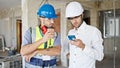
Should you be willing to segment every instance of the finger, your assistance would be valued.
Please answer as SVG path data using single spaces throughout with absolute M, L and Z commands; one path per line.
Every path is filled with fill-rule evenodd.
M 54 35 L 54 33 L 52 32 L 47 33 L 50 35 Z
M 76 42 L 80 40 L 78 39 L 73 40 Z
M 46 34 L 49 34 L 50 32 L 51 31 L 47 31 Z
M 25 57 L 25 59 L 28 63 L 28 57 Z
M 53 30 L 49 30 L 48 33 L 50 33 L 54 34 L 55 31 Z
M 28 60 L 30 62 L 31 57 L 29 57 Z
M 71 44 L 74 45 L 74 41 L 70 41 Z

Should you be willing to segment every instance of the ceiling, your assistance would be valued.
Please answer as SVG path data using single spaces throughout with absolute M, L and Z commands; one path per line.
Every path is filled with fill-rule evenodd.
M 0 0 L 0 9 L 9 8 L 14 7 L 20 5 L 21 5 L 21 0 Z
M 15 7 L 19 5 L 21 5 L 21 0 L 0 0 L 0 11 L 1 9 L 5 9 L 5 8 L 11 8 L 11 7 Z M 93 2 L 93 1 L 104 1 L 104 0 L 65 0 L 65 1 L 92 1 Z M 61 1 L 61 0 L 55 0 L 55 1 Z M 110 0 L 110 1 L 113 1 L 113 0 Z M 63 2 L 64 0 L 62 0 Z M 105 0 L 106 2 L 107 0 Z M 119 0 L 116 1 L 119 1 Z M 54 1 L 54 0 L 53 0 Z

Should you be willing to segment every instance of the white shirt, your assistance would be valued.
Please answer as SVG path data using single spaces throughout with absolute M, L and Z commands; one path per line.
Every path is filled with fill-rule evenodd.
M 73 29 L 69 31 L 68 35 L 75 35 L 77 39 L 83 40 L 81 41 L 85 44 L 85 48 L 83 50 L 80 48 L 76 46 L 69 44 L 70 48 L 70 57 L 69 68 L 95 68 L 95 64 L 96 60 L 100 61 L 102 60 L 104 55 L 103 52 L 103 44 L 102 46 L 103 40 L 101 34 L 101 32 L 96 28 L 92 26 L 88 25 L 84 22 L 82 24 L 77 30 Z

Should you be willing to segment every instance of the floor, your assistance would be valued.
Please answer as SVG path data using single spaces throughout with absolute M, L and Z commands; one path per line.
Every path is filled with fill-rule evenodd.
M 66 68 L 68 67 L 58 66 L 56 67 L 59 68 Z
M 97 60 L 96 67 L 96 68 L 120 68 L 120 59 L 116 59 L 115 67 L 114 66 L 113 62 L 113 58 L 104 58 L 103 61 L 99 62 Z M 67 68 L 69 67 L 64 67 L 60 65 L 56 67 L 59 68 Z
M 96 66 L 97 64 L 96 68 L 116 68 L 120 68 L 120 59 L 116 59 L 115 63 L 115 67 L 114 67 L 114 63 L 113 58 L 106 58 L 102 61 L 101 62 L 97 62 Z

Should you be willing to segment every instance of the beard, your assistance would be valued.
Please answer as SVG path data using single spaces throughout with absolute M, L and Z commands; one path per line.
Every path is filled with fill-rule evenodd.
M 82 21 L 77 25 L 79 26 L 75 26 L 72 24 L 75 28 L 76 29 L 77 29 L 82 25 L 83 21 L 83 18 Z

